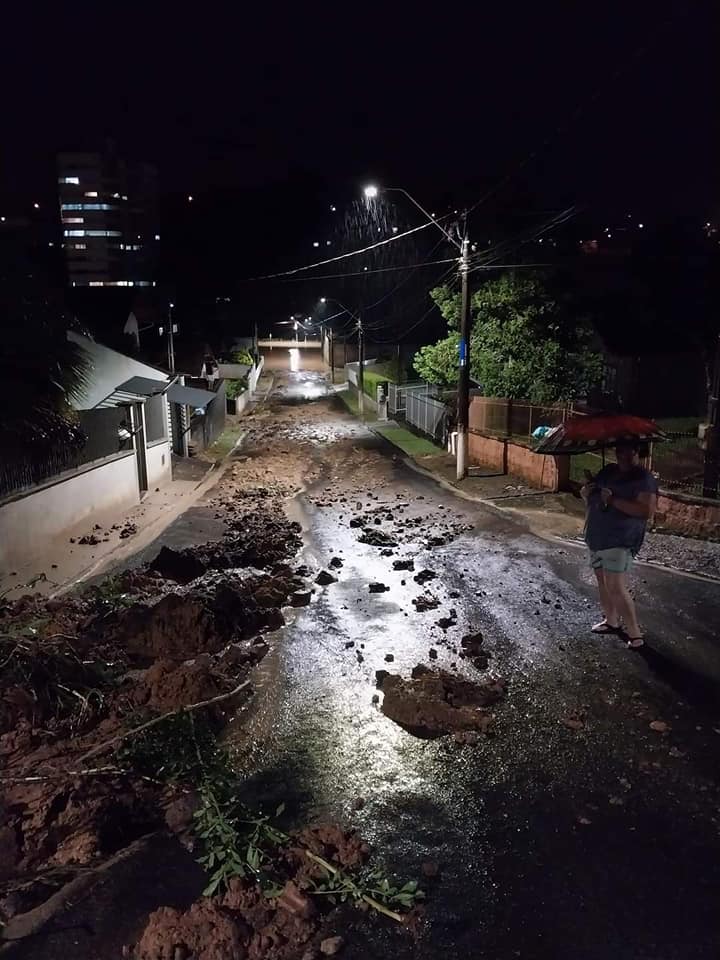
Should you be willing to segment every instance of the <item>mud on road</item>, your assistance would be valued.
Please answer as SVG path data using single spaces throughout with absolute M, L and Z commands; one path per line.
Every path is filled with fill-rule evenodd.
M 128 569 L 62 600 L 24 599 L 1 610 L 0 753 L 3 800 L 0 836 L 5 934 L 31 929 L 16 955 L 34 957 L 134 955 L 139 960 L 225 960 L 235 956 L 302 958 L 342 949 L 344 957 L 606 958 L 715 959 L 720 941 L 715 905 L 718 880 L 718 711 L 697 704 L 653 663 L 585 635 L 593 597 L 585 571 L 566 547 L 550 547 L 497 516 L 443 494 L 406 471 L 390 450 L 326 399 L 302 404 L 292 391 L 247 419 L 247 436 L 214 491 Z M 306 872 L 289 851 L 282 897 L 261 900 L 254 885 L 237 881 L 224 895 L 200 898 L 204 879 L 187 844 L 193 796 L 124 767 L 118 737 L 148 719 L 206 699 L 208 721 L 225 739 L 247 797 L 267 811 L 284 802 L 295 824 L 320 820 L 333 825 L 314 849 L 338 865 L 364 842 L 347 829 L 356 823 L 390 870 L 404 876 L 441 876 L 417 939 L 376 915 L 315 914 L 307 903 Z M 658 579 L 638 587 L 644 611 L 652 595 L 655 619 L 701 635 L 703 618 L 720 617 L 720 605 L 698 584 L 679 596 Z M 108 868 L 105 901 L 96 885 L 82 906 L 52 905 L 52 899 L 102 865 Z

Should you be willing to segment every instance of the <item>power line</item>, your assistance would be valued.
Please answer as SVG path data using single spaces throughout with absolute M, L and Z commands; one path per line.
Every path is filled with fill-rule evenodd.
M 392 267 L 379 268 L 370 270 L 368 269 L 351 273 L 320 275 L 315 275 L 308 277 L 288 278 L 282 282 L 306 282 L 311 280 L 334 279 L 342 279 L 352 277 L 403 270 L 410 270 L 432 265 L 457 262 L 457 258 L 450 258 L 441 260 L 423 262 Z
M 397 336 L 387 340 L 378 340 L 374 337 L 372 342 L 380 344 L 394 343 L 405 337 L 409 333 L 423 322 L 437 307 L 437 306 L 434 302 L 421 317 L 403 331 L 398 332 Z M 438 282 L 444 282 L 450 272 Z
M 301 267 L 286 271 L 249 278 L 245 282 L 250 282 L 291 276 L 298 273 L 365 253 L 403 238 L 434 225 L 433 221 L 430 221 L 417 227 L 408 230 L 400 234 L 396 234 L 383 240 L 377 242 L 366 247 Z
M 530 151 L 510 172 L 491 188 L 467 211 L 468 215 L 508 183 L 528 164 L 560 136 L 568 131 L 574 123 L 584 115 L 589 107 L 601 98 L 634 63 L 647 53 L 658 39 L 662 31 L 677 20 L 679 16 L 688 14 L 688 9 L 684 9 L 678 16 L 670 16 L 657 29 L 651 39 L 635 48 L 629 56 L 617 67 L 613 73 L 600 84 L 586 100 L 577 102 L 568 119 L 560 122 L 552 132 L 546 136 L 538 146 Z

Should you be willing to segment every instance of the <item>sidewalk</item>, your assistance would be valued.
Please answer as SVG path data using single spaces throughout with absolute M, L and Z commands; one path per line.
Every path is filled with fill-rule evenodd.
M 59 594 L 144 548 L 213 486 L 221 476 L 228 456 L 242 435 L 241 417 L 230 422 L 217 441 L 198 458 L 174 458 L 173 479 L 170 483 L 147 493 L 141 502 L 124 511 L 94 512 L 83 521 L 45 544 L 41 554 L 32 556 L 0 578 L 0 597 L 15 599 L 25 593 L 35 592 L 51 596 Z
M 387 424 L 374 423 L 369 427 L 404 453 L 407 465 L 465 499 L 475 501 L 510 514 L 535 534 L 546 539 L 582 540 L 585 516 L 584 505 L 580 499 L 567 492 L 553 493 L 534 490 L 513 476 L 491 472 L 491 468 L 471 466 L 471 475 L 460 481 L 456 480 L 456 458 L 391 420 Z M 701 577 L 720 580 L 720 543 L 651 531 L 647 535 L 639 559 L 650 564 Z

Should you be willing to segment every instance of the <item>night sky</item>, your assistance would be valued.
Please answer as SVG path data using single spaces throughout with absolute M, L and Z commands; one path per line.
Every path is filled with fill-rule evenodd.
M 492 228 L 493 218 L 573 205 L 618 214 L 628 209 L 649 222 L 680 215 L 710 218 L 717 212 L 716 35 L 711 2 L 556 3 L 544 4 L 431 4 L 337 4 L 189 5 L 185 13 L 179 4 L 32 4 L 3 30 L 3 145 L 0 157 L 0 205 L 9 210 L 54 203 L 54 154 L 62 149 L 96 149 L 110 136 L 121 154 L 158 163 L 165 201 L 171 206 L 189 193 L 204 213 L 203 227 L 233 246 L 227 271 L 245 275 L 314 260 L 312 240 L 331 204 L 348 205 L 368 178 L 408 188 L 430 206 L 469 205 L 493 189 L 492 201 L 476 210 L 472 228 L 480 234 Z

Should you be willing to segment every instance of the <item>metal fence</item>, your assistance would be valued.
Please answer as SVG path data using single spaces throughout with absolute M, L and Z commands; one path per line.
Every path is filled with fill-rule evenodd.
M 404 414 L 406 421 L 444 446 L 447 442 L 449 423 L 449 409 L 443 402 L 427 395 L 420 391 L 407 391 L 405 395 L 406 408 Z
M 581 412 L 566 404 L 537 405 L 524 400 L 485 397 L 474 395 L 471 400 L 469 429 L 474 432 L 504 437 L 515 437 L 528 440 L 537 428 L 543 426 L 554 427 L 564 422 L 570 416 Z
M 79 448 L 63 448 L 52 450 L 40 456 L 31 456 L 21 451 L 7 451 L 0 469 L 0 499 L 23 492 L 62 474 L 121 452 L 122 446 L 118 433 L 121 421 L 130 421 L 129 409 L 125 407 L 114 407 L 79 412 L 79 424 L 86 437 L 84 445 Z
M 393 416 L 404 416 L 407 406 L 407 398 L 408 394 L 420 394 L 429 395 L 435 391 L 435 387 L 432 385 L 423 381 L 416 381 L 403 384 L 388 383 L 388 411 Z
M 668 438 L 665 442 L 653 444 L 652 453 L 652 469 L 657 475 L 661 486 L 665 489 L 702 497 L 703 491 L 704 454 L 698 442 L 699 417 L 694 418 L 683 418 L 657 419 L 658 424 L 665 432 Z

